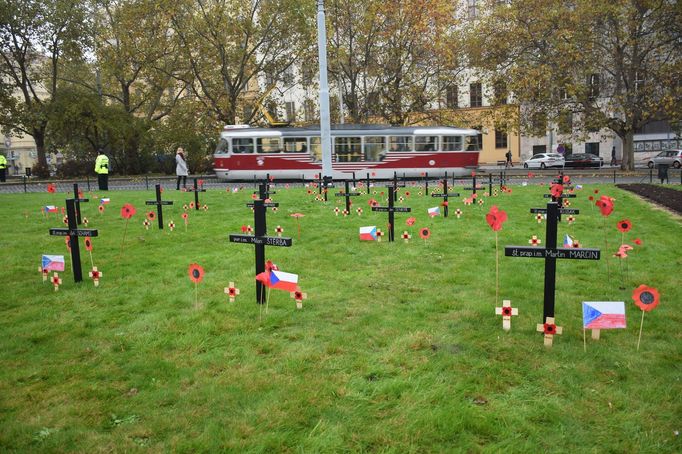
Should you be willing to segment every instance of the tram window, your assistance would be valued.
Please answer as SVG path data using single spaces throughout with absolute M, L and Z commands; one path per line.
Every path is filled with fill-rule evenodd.
M 364 152 L 365 160 L 368 161 L 380 161 L 384 158 L 386 151 L 386 141 L 385 137 L 381 136 L 365 136 Z
M 415 136 L 415 151 L 434 151 L 438 150 L 438 136 Z
M 479 139 L 480 135 L 478 136 L 469 136 L 465 137 L 465 147 L 466 151 L 480 151 L 480 143 Z
M 335 151 L 338 162 L 355 162 L 361 160 L 361 137 L 335 137 Z
M 390 147 L 390 151 L 399 151 L 397 152 L 411 151 L 413 150 L 412 137 L 408 136 L 390 136 L 389 139 Z
M 216 154 L 227 154 L 229 151 L 229 144 L 227 140 L 223 138 L 221 138 L 216 148 L 215 153 Z
M 322 160 L 322 156 L 321 141 L 320 137 L 310 137 L 310 152 L 312 157 L 314 161 L 318 162 Z
M 462 151 L 463 147 L 463 141 L 461 136 L 442 136 L 443 146 L 443 151 Z
M 268 137 L 264 138 L 256 138 L 257 146 L 257 153 L 277 153 L 281 152 L 281 148 L 280 139 L 276 137 Z
M 307 138 L 303 137 L 288 137 L 284 139 L 284 153 L 307 153 Z
M 232 138 L 232 145 L 233 153 L 254 153 L 253 139 L 249 138 Z

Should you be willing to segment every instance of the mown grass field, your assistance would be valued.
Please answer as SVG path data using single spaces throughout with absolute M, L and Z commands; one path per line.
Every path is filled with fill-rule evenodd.
M 97 289 L 87 275 L 91 258 L 82 247 L 85 282 L 74 284 L 63 238 L 48 236 L 48 227 L 62 227 L 61 215 L 45 217 L 38 212 L 44 204 L 64 205 L 65 194 L 0 195 L 4 235 L 0 239 L 4 268 L 0 326 L 0 450 L 7 452 L 96 452 L 100 451 L 257 452 L 681 452 L 682 374 L 680 220 L 610 185 L 586 186 L 570 204 L 582 211 L 573 225 L 559 224 L 560 239 L 567 232 L 585 247 L 602 248 L 602 261 L 558 261 L 556 317 L 564 332 L 548 350 L 536 328 L 542 317 L 543 260 L 504 258 L 503 245 L 527 245 L 531 235 L 538 235 L 545 245 L 544 223 L 538 224 L 528 208 L 544 206 L 546 188 L 535 185 L 485 200 L 483 207 L 462 205 L 462 197 L 451 199 L 451 217 L 430 220 L 425 212 L 440 200 L 418 195 L 415 187 L 403 205 L 412 207 L 416 221 L 410 242 L 358 242 L 358 227 L 375 224 L 386 231 L 386 213 L 371 213 L 364 195 L 353 204 L 364 209 L 362 216 L 336 217 L 332 209 L 343 201 L 317 202 L 302 189 L 278 189 L 279 212 L 268 212 L 269 233 L 279 224 L 294 241 L 293 248 L 267 248 L 266 255 L 285 271 L 299 274 L 301 287 L 309 295 L 300 311 L 287 293 L 272 290 L 267 314 L 255 302 L 253 246 L 229 243 L 227 236 L 252 223 L 251 186 L 237 193 L 214 190 L 200 195 L 210 210 L 190 213 L 187 230 L 180 215 L 193 195 L 167 190 L 163 196 L 176 202 L 164 215 L 178 225 L 175 231 L 142 228 L 144 201 L 154 199 L 153 191 L 85 194 L 112 198 L 103 215 L 98 214 L 96 200 L 84 205 L 83 212 L 100 236 L 94 239 L 93 262 L 104 274 Z M 581 301 L 626 301 L 628 329 L 603 332 L 600 341 L 588 340 L 584 352 Z M 485 222 L 485 214 L 494 203 L 510 215 L 499 234 L 500 296 L 520 309 L 506 333 L 495 309 L 495 235 Z M 662 293 L 660 306 L 645 316 L 640 351 L 636 350 L 641 312 L 631 300 L 632 291 L 642 283 L 655 287 Z M 64 254 L 68 263 L 58 292 L 38 272 L 41 254 Z M 633 225 L 624 242 L 643 241 L 629 253 L 626 267 L 614 257 L 622 238 L 615 224 L 626 217 Z M 595 189 L 616 199 L 614 213 L 605 220 L 588 199 Z M 207 272 L 198 288 L 198 308 L 187 270 L 196 261 Z M 131 202 L 138 210 L 128 226 L 125 246 L 121 254 L 125 221 L 119 216 L 122 204 Z M 242 292 L 231 304 L 223 290 L 233 280 Z M 433 234 L 426 243 L 418 238 L 418 227 L 429 226 Z M 398 213 L 396 235 L 403 232 L 407 215 Z M 302 212 L 300 240 L 292 212 Z M 460 220 L 453 216 L 456 207 L 464 211 Z

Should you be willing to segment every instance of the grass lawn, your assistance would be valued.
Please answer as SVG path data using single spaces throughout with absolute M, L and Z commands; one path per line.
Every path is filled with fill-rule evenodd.
M 603 249 L 601 261 L 558 260 L 557 269 L 556 321 L 564 330 L 549 350 L 535 327 L 542 319 L 544 260 L 504 257 L 504 245 L 527 245 L 532 234 L 545 242 L 545 223 L 539 224 L 528 208 L 544 206 L 546 188 L 533 185 L 487 199 L 482 207 L 462 205 L 462 197 L 451 198 L 449 218 L 428 219 L 427 210 L 442 200 L 418 195 L 411 186 L 406 200 L 418 222 L 406 228 L 407 214 L 396 214 L 396 242 L 359 242 L 358 227 L 373 224 L 386 231 L 387 214 L 370 212 L 367 195 L 356 198 L 354 208 L 363 207 L 363 216 L 336 217 L 333 211 L 344 199 L 317 202 L 303 189 L 278 188 L 279 212 L 268 211 L 268 232 L 280 224 L 295 243 L 291 248 L 268 247 L 265 254 L 284 271 L 299 274 L 301 287 L 309 295 L 301 311 L 287 292 L 271 291 L 267 315 L 255 302 L 254 251 L 251 245 L 229 243 L 227 237 L 253 221 L 250 187 L 236 193 L 215 190 L 200 194 L 209 211 L 190 211 L 187 230 L 180 215 L 194 195 L 167 190 L 163 197 L 176 201 L 163 215 L 177 224 L 176 231 L 143 228 L 144 201 L 154 199 L 153 191 L 94 193 L 90 197 L 109 196 L 112 201 L 100 215 L 95 200 L 82 206 L 90 227 L 100 230 L 93 249 L 94 264 L 104 273 L 99 288 L 87 277 L 91 258 L 81 244 L 85 281 L 75 285 L 64 239 L 47 235 L 50 227 L 63 227 L 61 216 L 39 214 L 41 205 L 64 205 L 65 193 L 0 195 L 4 233 L 0 241 L 5 270 L 0 328 L 0 452 L 115 451 L 358 452 L 485 451 L 502 452 L 681 452 L 682 374 L 680 220 L 611 185 L 586 186 L 570 204 L 581 212 L 574 224 L 559 223 L 560 242 L 566 232 L 586 247 Z M 603 331 L 599 342 L 587 338 L 587 352 L 583 350 L 582 301 L 625 301 L 628 325 L 626 330 Z M 636 350 L 641 314 L 630 297 L 640 283 L 659 289 L 662 303 L 645 317 L 640 350 Z M 41 254 L 64 254 L 68 263 L 58 292 L 39 273 Z M 496 302 L 495 237 L 484 216 L 494 203 L 510 216 L 499 233 L 500 300 Z M 624 237 L 626 244 L 642 239 L 623 264 L 613 257 L 623 239 L 615 224 L 626 217 L 634 226 Z M 615 198 L 615 213 L 605 219 L 587 198 L 595 191 Z M 493 308 L 508 298 L 519 311 L 507 333 Z M 195 288 L 187 273 L 192 261 L 206 269 L 195 306 Z M 137 207 L 122 248 L 125 222 L 119 212 L 125 202 Z M 230 304 L 223 290 L 233 280 L 242 293 Z M 431 239 L 419 240 L 418 228 L 430 227 Z M 300 240 L 292 212 L 302 212 Z M 407 244 L 398 237 L 407 228 L 414 238 Z

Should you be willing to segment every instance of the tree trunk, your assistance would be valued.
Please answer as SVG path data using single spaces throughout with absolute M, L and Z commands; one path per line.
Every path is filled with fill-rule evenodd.
M 622 148 L 622 157 L 621 170 L 634 170 L 635 165 L 634 152 L 634 132 L 631 130 L 620 136 L 622 140 L 623 147 Z
M 45 138 L 45 127 L 35 128 L 32 131 L 32 135 L 36 145 L 37 156 L 38 160 L 38 164 L 34 170 L 37 176 L 43 178 L 48 178 L 50 175 L 46 157 Z

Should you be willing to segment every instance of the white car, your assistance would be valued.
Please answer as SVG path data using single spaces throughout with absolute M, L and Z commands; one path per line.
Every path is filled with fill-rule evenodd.
M 524 168 L 538 168 L 542 169 L 552 167 L 564 167 L 565 161 L 563 156 L 557 153 L 539 153 L 534 155 L 529 159 L 524 162 Z
M 648 160 L 647 165 L 649 168 L 653 168 L 655 164 L 664 164 L 673 166 L 675 168 L 680 168 L 682 164 L 682 150 L 676 149 L 674 150 L 669 150 L 663 151 L 654 157 Z

